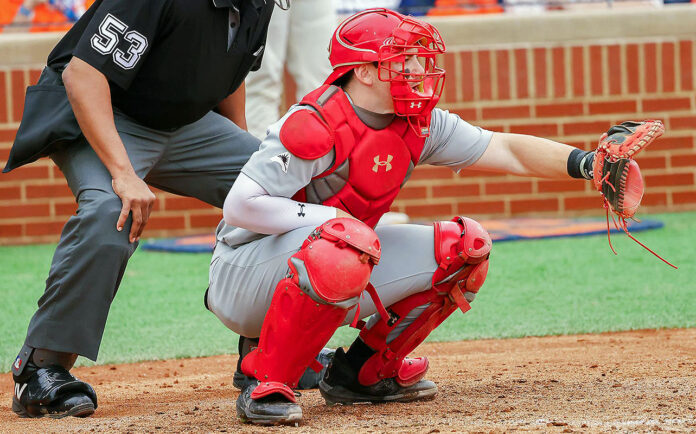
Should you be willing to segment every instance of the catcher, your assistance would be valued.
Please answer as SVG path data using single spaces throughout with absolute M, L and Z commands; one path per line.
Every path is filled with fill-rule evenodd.
M 242 351 L 241 374 L 250 377 L 236 403 L 240 419 L 258 424 L 297 423 L 303 416 L 294 391 L 306 367 L 319 372 L 322 366 L 314 359 L 340 325 L 350 324 L 362 330 L 347 352 L 339 347 L 318 387 L 327 404 L 418 400 L 434 397 L 437 385 L 423 378 L 428 370 L 428 359 L 406 357 L 443 321 L 457 309 L 467 312 L 486 277 L 492 243 L 487 231 L 475 220 L 460 216 L 428 226 L 402 225 L 374 228 L 418 164 L 446 166 L 457 172 L 465 167 L 529 176 L 593 180 L 621 217 L 631 217 L 640 203 L 643 188 L 639 167 L 631 158 L 663 132 L 661 122 L 627 123 L 611 128 L 595 154 L 549 140 L 525 135 L 496 133 L 472 126 L 455 115 L 436 108 L 445 74 L 435 61 L 446 49 L 438 31 L 431 25 L 386 9 L 370 9 L 349 17 L 339 25 L 332 38 L 329 57 L 334 70 L 323 86 L 311 92 L 270 129 L 259 150 L 253 154 L 226 198 L 223 220 L 217 230 L 217 243 L 210 269 L 210 286 L 206 298 L 208 308 L 230 329 L 249 338 L 261 337 L 257 347 Z

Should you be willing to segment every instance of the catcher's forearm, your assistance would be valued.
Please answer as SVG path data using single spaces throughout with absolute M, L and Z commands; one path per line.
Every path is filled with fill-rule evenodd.
M 577 148 L 547 139 L 527 135 L 504 133 L 495 133 L 492 139 L 488 149 L 480 161 L 481 165 L 477 164 L 477 168 L 501 171 L 518 175 L 551 178 L 559 178 L 568 177 L 567 163 L 570 153 Z

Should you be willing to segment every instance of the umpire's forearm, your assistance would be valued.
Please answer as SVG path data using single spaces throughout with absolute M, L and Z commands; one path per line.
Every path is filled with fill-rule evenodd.
M 62 76 L 69 100 L 81 129 L 85 137 L 114 178 L 124 174 L 133 174 L 134 171 L 122 142 L 115 126 L 109 85 L 105 76 L 90 65 L 78 58 L 73 57 L 67 66 Z

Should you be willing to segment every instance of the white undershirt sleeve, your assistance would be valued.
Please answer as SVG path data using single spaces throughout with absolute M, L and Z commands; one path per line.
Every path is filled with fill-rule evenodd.
M 336 217 L 336 208 L 300 202 L 282 196 L 272 196 L 260 185 L 242 172 L 235 182 L 226 199 L 223 208 L 224 222 L 230 225 L 244 228 L 254 232 L 265 234 L 281 234 L 300 227 L 311 226 L 318 226 L 328 220 Z

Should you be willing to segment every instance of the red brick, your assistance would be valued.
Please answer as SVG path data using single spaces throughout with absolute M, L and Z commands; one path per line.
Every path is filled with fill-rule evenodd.
M 453 173 L 451 169 L 445 167 L 423 166 L 418 166 L 413 172 L 410 181 L 419 180 L 442 179 L 449 179 L 453 178 Z
M 575 210 L 602 209 L 603 203 L 601 198 L 598 192 L 596 195 L 590 196 L 572 196 L 563 198 L 564 209 L 568 211 Z
M 679 54 L 681 77 L 681 90 L 693 90 L 693 78 L 692 41 L 689 40 L 679 41 Z
M 574 180 L 537 180 L 538 193 L 548 193 L 571 192 L 584 191 L 585 187 L 586 181 L 580 179 Z
M 540 104 L 536 106 L 536 113 L 537 117 L 556 117 L 579 116 L 583 114 L 583 103 L 553 103 L 551 104 Z
M 29 179 L 47 179 L 49 171 L 47 166 L 40 166 L 30 165 L 28 166 L 24 166 L 7 173 L 2 174 L 2 181 L 26 180 Z
M 670 136 L 664 137 L 664 136 L 657 139 L 654 143 L 650 145 L 649 152 L 661 150 L 685 149 L 689 149 L 693 148 L 693 137 L 688 136 L 684 137 L 678 137 Z
M 497 201 L 464 201 L 456 203 L 456 214 L 461 215 L 490 214 L 502 214 L 505 210 L 505 204 L 503 200 Z
M 50 208 L 48 203 L 43 203 L 39 204 L 23 204 L 0 206 L 0 218 L 4 219 L 32 217 L 42 217 L 50 215 Z
M 696 192 L 673 192 L 672 195 L 673 203 L 675 204 L 696 203 Z M 2 230 L 2 228 L 0 225 L 0 235 Z
M 417 199 L 425 199 L 427 195 L 427 188 L 423 186 L 421 187 L 413 187 L 407 186 L 400 191 L 396 199 L 396 200 Z
M 488 120 L 491 119 L 498 119 L 521 118 L 530 118 L 530 110 L 529 106 L 524 105 L 522 106 L 492 107 L 484 108 L 482 110 L 482 119 Z
M 457 101 L 456 84 L 458 80 L 445 80 L 445 88 L 443 94 L 445 102 L 452 103 Z M 444 67 L 445 71 L 449 71 L 454 75 L 456 70 L 455 65 L 455 53 L 447 53 L 443 55 L 444 59 Z
M 59 202 L 54 204 L 55 216 L 67 216 L 74 215 L 77 209 L 77 205 L 74 201 L 72 202 Z
M 558 198 L 551 198 L 549 199 L 534 199 L 512 200 L 510 204 L 511 213 L 513 214 L 533 212 L 552 211 L 558 210 Z
M 672 42 L 662 42 L 662 92 L 674 92 L 675 88 L 675 73 L 676 69 L 675 64 L 675 44 Z
M 21 187 L 17 186 L 0 186 L 0 200 L 6 200 L 21 199 Z
M 462 88 L 462 97 L 463 101 L 473 101 L 475 97 L 474 88 L 475 84 L 474 82 L 473 59 L 473 53 L 470 51 L 464 51 L 459 53 L 461 66 L 462 76 L 457 78 L 460 80 Z
M 635 158 L 641 169 L 666 169 L 666 156 L 646 156 L 642 154 Z
M 670 174 L 648 175 L 645 176 L 645 184 L 647 188 L 653 187 L 685 185 L 694 185 L 694 175 L 691 173 L 672 173 Z
M 604 86 L 603 82 L 604 78 L 602 55 L 602 47 L 600 46 L 594 45 L 589 47 L 590 81 L 591 94 L 596 95 L 600 95 L 604 93 Z
M 532 193 L 532 181 L 509 181 L 507 182 L 487 182 L 484 186 L 484 190 L 486 195 L 502 194 L 511 195 L 525 193 Z
M 657 92 L 657 45 L 654 43 L 646 43 L 643 45 L 644 55 L 645 72 L 644 79 L 645 81 L 644 88 L 646 92 Z
M 547 66 L 546 56 L 547 50 L 544 48 L 533 48 L 534 70 L 534 79 L 535 97 L 545 97 L 548 95 L 547 82 L 547 74 L 546 70 Z
M 0 142 L 11 143 L 13 143 L 15 139 L 16 135 L 16 129 L 4 129 L 0 130 Z
M 18 237 L 22 237 L 22 224 L 0 224 L 0 238 Z
M 616 95 L 621 93 L 622 76 L 621 65 L 621 50 L 619 45 L 610 45 L 607 47 L 608 65 L 608 69 L 609 73 L 608 76 L 609 94 Z
M 514 49 L 515 68 L 516 92 L 518 98 L 526 98 L 529 96 L 529 92 L 527 56 L 527 49 Z
M 146 227 L 148 230 L 167 229 L 185 229 L 185 217 L 182 215 L 171 216 L 157 215 L 151 215 L 147 223 Z
M 670 158 L 670 163 L 672 167 L 696 167 L 696 153 L 672 153 L 669 158 Z
M 526 134 L 538 136 L 542 137 L 557 136 L 558 134 L 558 124 L 519 124 L 517 125 L 510 125 L 510 133 Z
M 37 83 L 42 71 L 38 69 L 33 69 L 29 71 L 29 85 L 33 85 L 37 84 Z
M 450 216 L 453 214 L 452 205 L 448 203 L 446 204 L 435 204 L 413 205 L 405 205 L 405 212 L 411 217 L 429 217 Z
M 565 49 L 562 47 L 552 47 L 553 70 L 554 96 L 559 97 L 564 97 L 566 93 L 565 59 Z
M 503 100 L 510 99 L 510 63 L 508 51 L 504 50 L 498 50 L 495 55 L 496 63 L 498 99 Z
M 635 94 L 640 92 L 640 70 L 637 65 L 638 60 L 639 46 L 636 44 L 626 44 L 626 53 L 627 63 L 632 63 L 634 67 L 627 68 L 627 89 L 630 94 Z
M 682 129 L 696 129 L 696 115 L 693 116 L 679 116 L 671 117 L 669 123 L 671 130 Z
M 456 114 L 461 118 L 464 120 L 472 120 L 477 119 L 476 110 L 476 109 L 471 108 L 473 109 L 455 109 L 450 111 L 455 114 Z
M 20 70 L 13 70 L 11 73 L 12 85 L 11 83 L 12 101 L 12 107 L 13 121 L 18 122 L 21 118 L 24 105 L 24 97 L 26 86 L 24 78 L 24 71 Z
M 55 235 L 56 237 L 60 234 L 65 223 L 64 221 L 56 222 L 52 222 L 48 222 L 38 223 L 27 223 L 25 236 L 36 236 Z
M 199 214 L 191 215 L 190 218 L 191 228 L 210 228 L 212 231 L 219 224 L 222 219 L 222 213 L 219 211 L 215 213 L 205 214 Z
M 491 68 L 491 52 L 487 50 L 477 51 L 479 76 L 478 85 L 480 94 L 479 95 L 479 100 L 488 100 L 492 99 L 492 91 Z
M 649 193 L 645 193 L 641 201 L 641 205 L 646 206 L 660 206 L 667 205 L 668 200 L 667 197 L 667 193 L 663 192 L 651 192 Z
M 584 79 L 585 75 L 584 71 L 584 47 L 580 46 L 574 46 L 571 53 L 572 81 L 573 96 L 583 96 L 585 92 Z
M 598 114 L 625 113 L 633 113 L 637 111 L 637 102 L 634 100 L 624 100 L 622 101 L 613 101 L 589 103 L 589 112 L 591 115 Z
M 499 177 L 503 177 L 507 175 L 500 173 L 483 171 L 472 169 L 467 168 L 459 172 L 458 176 L 462 178 L 478 178 Z
M 437 198 L 448 197 L 456 197 L 454 198 L 469 196 L 478 196 L 480 193 L 480 188 L 478 184 L 452 184 L 448 185 L 442 185 L 432 186 L 432 193 L 433 197 Z
M 214 207 L 199 200 L 194 198 L 177 196 L 169 196 L 164 199 L 164 205 L 162 209 L 167 210 L 179 210 L 210 209 L 214 209 Z
M 8 114 L 5 102 L 6 102 L 8 96 L 6 92 L 6 72 L 0 70 L 0 123 L 4 123 L 8 122 Z
M 563 123 L 563 129 L 564 135 L 574 135 L 587 134 L 596 135 L 598 139 L 600 135 L 608 130 L 611 126 L 610 122 L 606 121 L 586 121 L 580 122 Z
M 691 108 L 691 98 L 685 97 L 677 97 L 673 98 L 663 98 L 645 99 L 642 103 L 644 112 L 667 111 L 686 110 Z
M 72 193 L 66 183 L 62 183 L 60 184 L 29 185 L 26 186 L 26 192 L 27 198 L 49 198 L 72 197 Z

